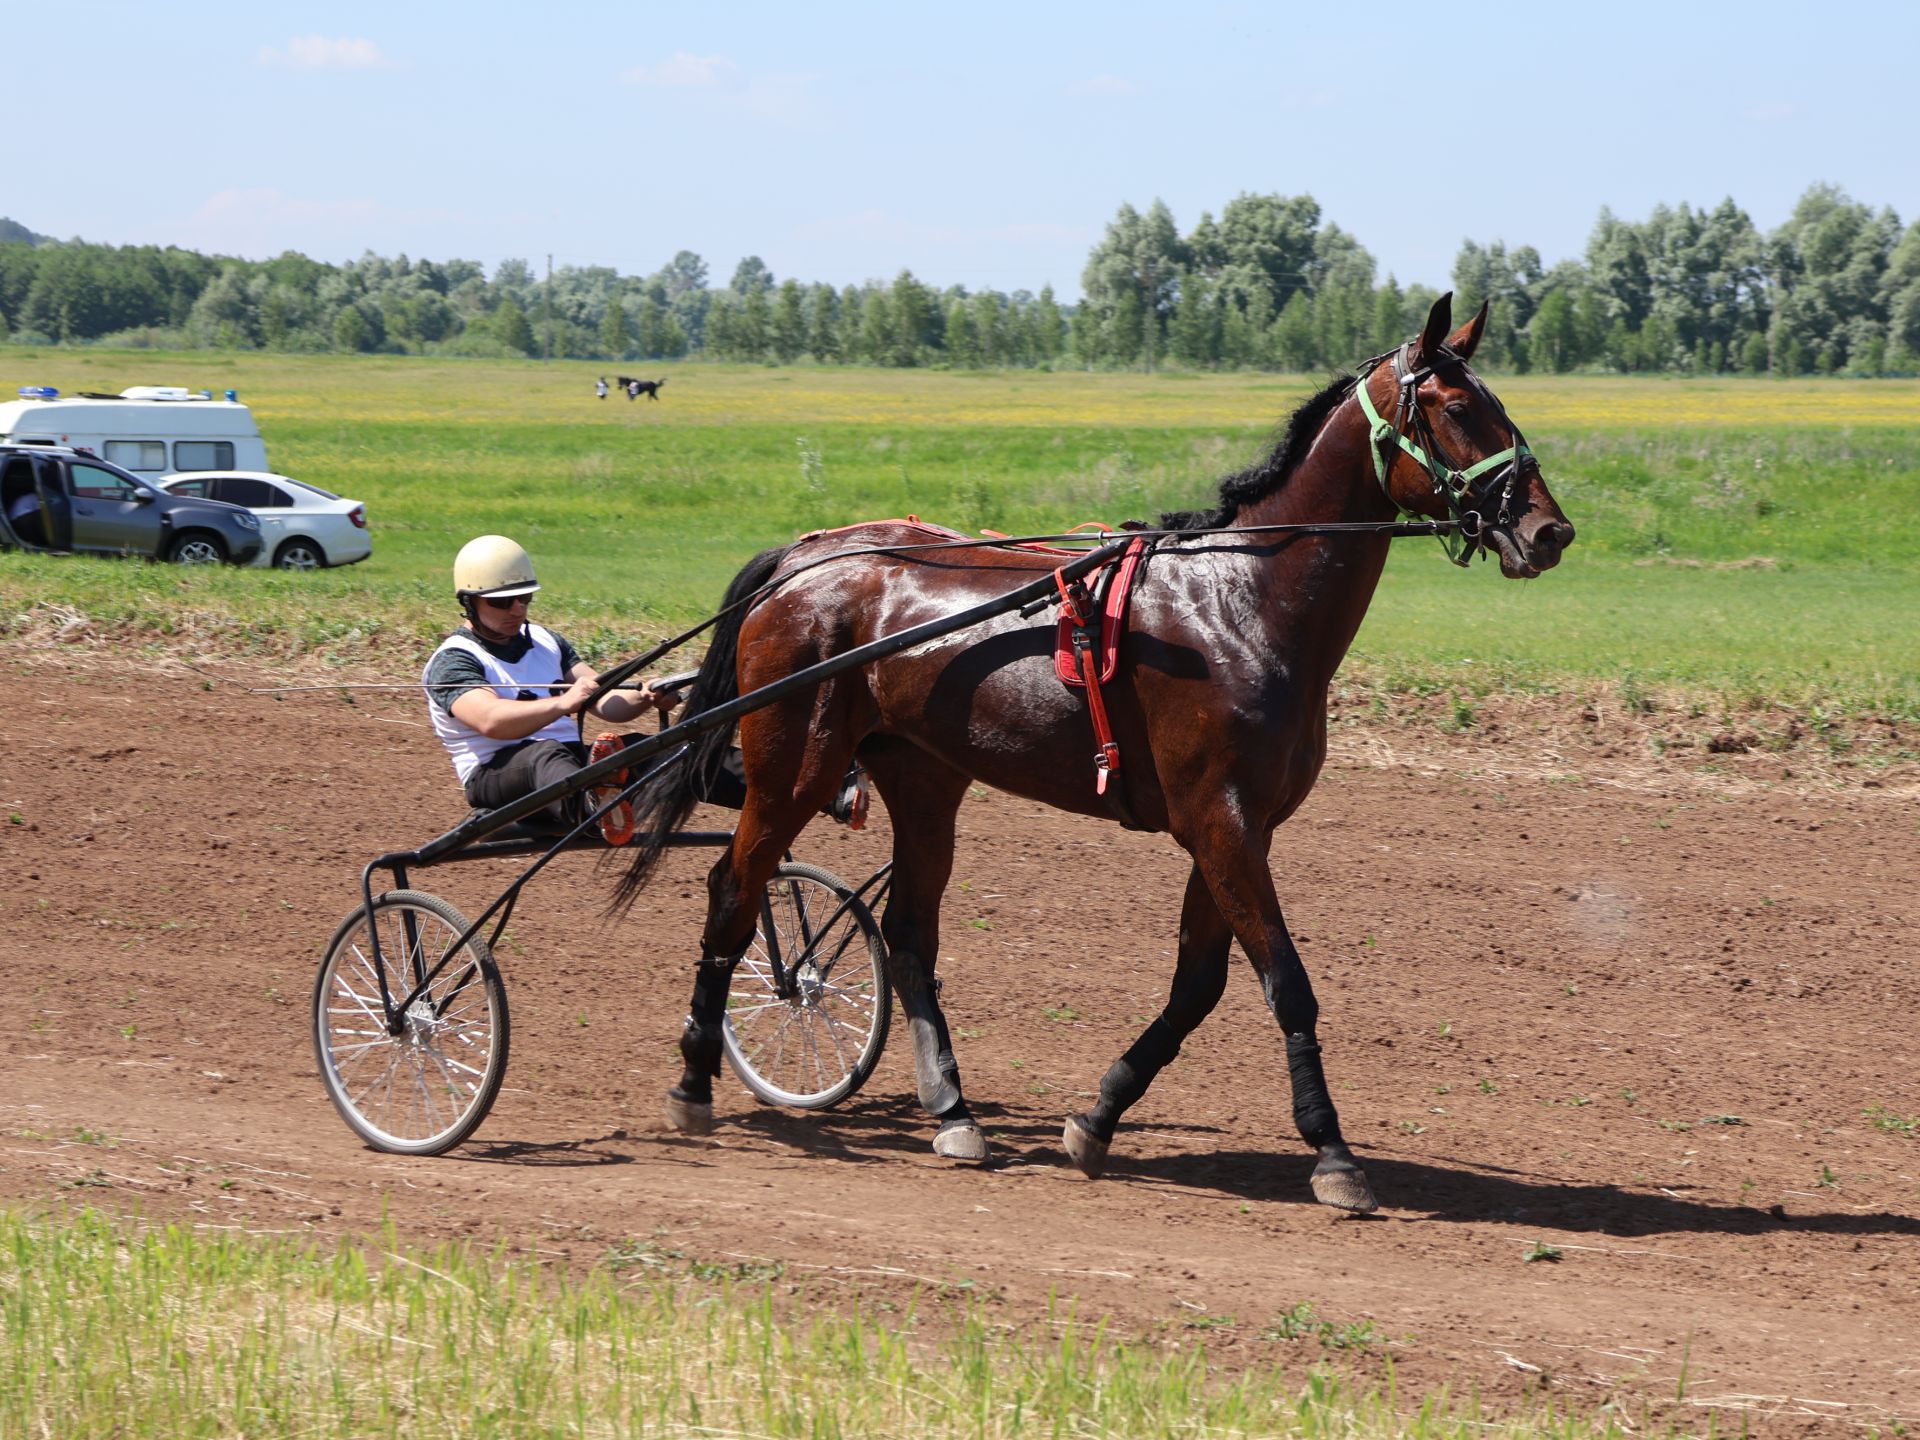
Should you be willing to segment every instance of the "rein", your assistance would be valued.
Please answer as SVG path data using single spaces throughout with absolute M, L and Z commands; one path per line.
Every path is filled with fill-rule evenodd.
M 1389 451 L 1396 445 L 1427 472 L 1434 491 L 1452 516 L 1448 532 L 1435 531 L 1450 560 L 1463 567 L 1486 548 L 1487 523 L 1480 508 L 1495 487 L 1502 486 L 1495 529 L 1513 524 L 1512 504 L 1522 462 L 1533 455 L 1499 402 L 1459 356 L 1443 348 L 1436 362 L 1416 368 L 1404 362 L 1413 343 L 1409 342 L 1362 365 L 1356 385 L 1359 402 L 1371 428 L 1371 452 L 1376 478 L 1388 499 L 1403 516 L 1412 514 L 1391 494 Z M 1511 445 L 1463 469 L 1448 455 L 1416 401 L 1417 386 L 1441 365 L 1458 363 L 1475 392 L 1490 404 L 1511 436 Z M 1398 398 L 1394 420 L 1384 419 L 1374 406 L 1367 383 L 1375 369 L 1388 361 L 1392 363 Z
M 1089 543 L 1090 538 L 1084 531 L 874 546 L 838 551 L 795 567 L 686 630 L 607 671 L 586 708 L 661 657 L 677 649 L 738 610 L 748 609 L 796 577 L 820 566 L 853 557 L 981 548 L 1020 549 L 1039 544 Z M 1471 531 L 1469 543 L 1476 542 L 1481 526 L 1480 517 L 1469 510 L 1470 521 L 1457 511 L 1451 520 L 1432 520 L 1414 516 L 1403 510 L 1401 519 L 1381 522 L 1349 521 L 1182 528 L 1152 528 L 1128 524 L 1116 532 L 1100 532 L 1103 539 L 1119 534 L 1154 542 L 1212 536 L 1244 536 L 1260 534 L 1384 534 L 1392 538 L 1432 535 L 1446 543 L 1450 532 Z

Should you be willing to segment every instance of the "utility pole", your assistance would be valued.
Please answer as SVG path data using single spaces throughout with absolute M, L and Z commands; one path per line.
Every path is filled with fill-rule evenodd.
M 553 286 L 552 255 L 548 252 L 544 304 L 545 336 L 545 361 L 550 364 L 553 357 L 553 310 L 552 306 Z

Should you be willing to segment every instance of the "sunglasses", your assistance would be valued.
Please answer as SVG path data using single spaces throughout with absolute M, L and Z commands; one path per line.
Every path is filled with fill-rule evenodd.
M 510 610 L 516 606 L 530 606 L 532 602 L 532 595 L 520 595 L 509 597 L 491 597 L 485 596 L 479 597 L 484 605 L 494 609 L 503 610 Z

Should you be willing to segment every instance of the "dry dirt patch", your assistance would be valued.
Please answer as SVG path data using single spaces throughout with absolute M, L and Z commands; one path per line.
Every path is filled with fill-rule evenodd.
M 1162 1002 L 1185 863 L 1171 845 L 983 791 L 966 805 L 941 954 L 964 1077 L 998 1149 L 985 1171 L 936 1163 L 898 1038 L 866 1092 L 842 1111 L 811 1119 L 766 1110 L 726 1081 L 710 1142 L 671 1137 L 656 1119 L 696 953 L 703 860 L 683 854 L 626 921 L 601 918 L 608 877 L 574 856 L 534 883 L 503 952 L 516 1033 L 506 1092 L 474 1143 L 441 1160 L 405 1160 L 364 1150 L 327 1107 L 305 1037 L 316 960 L 373 853 L 423 840 L 460 818 L 451 776 L 410 696 L 257 698 L 182 670 L 133 675 L 8 653 L 0 809 L 0 1194 L 33 1206 L 95 1204 L 263 1232 L 365 1233 L 390 1215 L 404 1238 L 497 1237 L 582 1264 L 633 1238 L 873 1291 L 965 1285 L 1011 1323 L 1032 1323 L 1054 1293 L 1137 1334 L 1196 1334 L 1226 1354 L 1271 1355 L 1260 1333 L 1302 1302 L 1339 1325 L 1371 1325 L 1409 1394 L 1446 1382 L 1504 1396 L 1544 1384 L 1587 1403 L 1622 1394 L 1718 1407 L 1781 1429 L 1920 1418 L 1920 1140 L 1901 1126 L 1920 1114 L 1912 1057 L 1920 840 L 1911 790 L 1731 769 L 1712 771 L 1529 744 L 1523 729 L 1479 742 L 1343 726 L 1321 786 L 1275 845 L 1274 874 L 1321 996 L 1328 1068 L 1345 1121 L 1387 1209 L 1374 1221 L 1341 1220 L 1310 1203 L 1275 1030 L 1243 965 L 1219 1008 L 1122 1129 L 1108 1178 L 1089 1184 L 1062 1166 L 1058 1127 Z M 816 826 L 798 855 L 855 876 L 884 856 L 885 818 L 864 836 Z M 489 863 L 422 877 L 471 909 L 512 872 Z

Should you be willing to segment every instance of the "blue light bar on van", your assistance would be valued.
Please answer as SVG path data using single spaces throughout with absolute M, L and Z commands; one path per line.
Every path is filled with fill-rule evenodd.
M 58 397 L 60 393 L 56 387 L 46 386 L 21 386 L 17 393 L 24 398 L 54 399 Z

